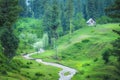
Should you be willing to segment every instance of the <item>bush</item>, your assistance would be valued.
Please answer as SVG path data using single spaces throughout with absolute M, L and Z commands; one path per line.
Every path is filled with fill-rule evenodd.
M 89 74 L 87 77 L 86 75 L 86 78 L 90 78 Z
M 3 70 L 2 69 L 1 74 L 6 75 L 7 75 L 7 71 Z
M 98 24 L 104 24 L 112 22 L 112 19 L 111 18 L 106 16 L 103 16 L 97 19 L 97 21 Z
M 27 62 L 28 65 L 33 64 L 32 62 Z
M 45 75 L 39 72 L 38 72 L 34 74 L 36 75 L 34 76 L 43 76 Z
M 3 52 L 5 56 L 9 59 L 9 61 L 16 55 L 16 51 L 18 47 L 19 41 L 19 39 L 13 34 L 12 30 L 6 28 L 4 32 L 2 34 L 0 38 L 2 47 L 4 48 Z
M 23 65 L 22 68 L 29 68 L 31 67 L 27 65 Z
M 0 60 L 0 64 L 4 63 L 2 62 L 4 61 Z
M 79 42 L 77 43 L 76 43 L 73 45 L 77 48 L 81 48 L 81 43 Z
M 84 63 L 82 67 L 90 66 L 90 64 L 89 63 L 85 63 L 85 65 Z
M 78 13 L 75 17 L 73 21 L 73 25 L 75 26 L 75 30 L 79 29 L 83 27 L 87 26 L 86 23 L 86 22 L 81 13 Z
M 94 62 L 97 62 L 98 60 L 98 58 L 96 58 L 95 57 Z
M 87 43 L 91 40 L 86 39 L 81 41 L 84 43 Z
M 84 75 L 85 71 L 84 70 L 80 70 L 77 74 Z
M 102 57 L 105 62 L 106 65 L 109 61 L 110 52 L 111 51 L 107 50 L 102 54 Z

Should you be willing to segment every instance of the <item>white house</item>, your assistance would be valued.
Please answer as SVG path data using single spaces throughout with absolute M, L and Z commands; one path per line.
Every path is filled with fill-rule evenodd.
M 96 22 L 91 18 L 86 22 L 88 25 L 89 26 L 95 26 L 96 24 Z

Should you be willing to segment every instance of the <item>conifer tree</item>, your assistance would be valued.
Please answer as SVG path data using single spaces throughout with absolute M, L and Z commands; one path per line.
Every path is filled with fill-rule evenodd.
M 17 19 L 19 15 L 20 10 L 21 10 L 18 4 L 18 0 L 0 0 L 0 27 L 2 27 L 3 32 L 0 38 L 2 47 L 3 47 L 3 52 L 6 57 L 10 59 L 12 59 L 14 57 L 16 50 L 17 49 L 19 40 L 18 39 L 13 33 L 13 31 L 12 27 L 15 22 Z
M 120 0 L 116 0 L 115 2 L 116 3 L 110 6 L 105 9 L 106 13 L 106 15 L 107 15 L 112 18 L 117 18 L 120 23 Z
M 47 0 L 34 0 L 32 5 L 32 9 L 34 12 L 35 19 L 36 18 L 43 18 L 43 17 L 45 10 L 45 5 Z
M 0 0 L 0 27 L 6 27 L 4 26 L 9 27 L 11 27 L 14 23 L 18 17 L 19 16 L 20 8 L 18 5 L 18 0 Z
M 107 8 L 106 9 L 106 13 L 109 17 L 114 18 L 118 18 L 119 21 L 120 17 L 120 7 L 119 3 L 120 5 L 120 0 L 116 0 L 115 2 L 116 3 L 112 5 Z M 114 55 L 118 57 L 118 61 L 120 61 L 120 38 L 116 39 L 116 41 L 112 43 L 113 47 L 114 47 L 113 52 Z M 116 30 L 112 30 L 119 35 L 120 37 L 120 31 Z M 120 24 L 119 23 L 119 25 L 120 25 Z
M 44 29 L 44 31 L 48 33 L 49 41 L 50 44 L 53 45 L 52 42 L 52 38 L 57 38 L 57 34 L 56 31 L 59 25 L 59 9 L 57 0 L 53 0 L 52 4 L 53 3 L 51 6 L 48 1 L 46 4 L 46 7 L 43 21 Z
M 66 24 L 65 28 L 63 28 L 66 34 L 67 33 L 70 31 L 70 21 L 72 20 L 74 13 L 74 1 L 72 0 L 67 0 L 66 5 L 65 14 Z
M 96 11 L 95 0 L 88 0 L 87 6 L 88 18 L 92 18 L 95 19 L 96 17 Z
M 20 11 L 20 16 L 25 17 L 27 17 L 28 16 L 27 11 L 27 9 L 26 0 L 19 0 L 19 3 L 22 9 L 21 13 Z

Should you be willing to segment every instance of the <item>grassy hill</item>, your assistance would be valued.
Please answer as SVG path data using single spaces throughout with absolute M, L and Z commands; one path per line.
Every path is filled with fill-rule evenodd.
M 60 38 L 59 39 L 57 42 L 57 46 L 59 59 L 57 61 L 55 58 L 56 55 L 54 50 L 48 50 L 44 53 L 39 55 L 33 55 L 34 58 L 41 58 L 45 60 L 46 61 L 50 61 L 58 63 L 72 67 L 78 70 L 77 74 L 73 78 L 73 80 L 93 80 L 120 80 L 119 76 L 117 73 L 118 70 L 117 69 L 113 64 L 115 62 L 115 58 L 113 57 L 114 56 L 110 57 L 111 63 L 107 64 L 104 64 L 104 60 L 102 58 L 102 54 L 108 49 L 112 48 L 111 42 L 113 42 L 119 36 L 112 31 L 114 28 L 115 30 L 120 29 L 119 25 L 117 24 L 105 24 L 103 25 L 97 25 L 97 27 L 85 27 L 78 30 L 73 33 L 72 32 L 71 39 L 69 36 L 71 35 L 66 35 Z
M 0 53 L 0 80 L 45 80 L 47 79 L 52 80 L 56 80 L 60 77 L 57 75 L 56 75 L 60 69 L 56 68 L 57 67 L 46 66 L 42 64 L 40 64 L 36 62 L 31 60 L 27 60 L 23 58 L 20 56 L 16 56 L 10 63 L 6 63 L 6 61 L 5 57 L 3 57 Z
M 27 60 L 22 57 L 21 54 L 22 53 L 32 52 L 35 50 L 31 48 L 30 44 L 29 42 L 26 46 L 26 44 L 24 44 L 24 40 L 27 39 L 28 41 L 28 38 L 26 38 L 23 40 L 20 39 L 19 47 L 17 53 L 18 53 L 16 57 L 14 57 L 14 59 L 9 63 L 8 63 L 6 58 L 5 57 L 2 53 L 2 48 L 0 44 L 0 80 L 47 80 L 45 79 L 52 80 L 57 80 L 59 77 L 59 75 L 57 75 L 60 70 L 61 69 L 57 69 L 59 68 L 44 65 L 31 60 Z M 39 38 L 41 33 L 42 36 L 41 27 L 40 28 L 41 24 L 41 21 L 39 20 L 28 18 L 25 19 L 20 19 L 16 24 L 17 27 L 15 27 L 15 33 L 19 38 L 19 36 L 22 32 L 24 34 L 29 33 L 27 34 L 32 33 L 33 33 L 33 32 L 37 34 L 39 34 Z M 36 28 L 37 30 L 37 31 L 32 29 Z M 31 39 L 31 35 L 29 39 L 30 41 Z M 0 31 L 0 35 L 2 32 L 3 31 Z M 1 28 L 0 26 L 0 29 L 1 30 L 4 30 L 2 29 Z
M 34 58 L 41 58 L 46 61 L 51 62 L 49 61 L 59 63 L 67 66 L 75 68 L 78 72 L 77 73 L 73 78 L 72 80 L 118 80 L 120 79 L 118 74 L 116 73 L 120 70 L 114 66 L 114 64 L 116 59 L 112 56 L 111 58 L 110 56 L 111 63 L 105 64 L 104 65 L 104 60 L 102 59 L 102 55 L 107 49 L 112 48 L 111 44 L 110 43 L 114 41 L 118 36 L 118 35 L 111 31 L 114 29 L 120 29 L 120 27 L 117 25 L 119 24 L 106 24 L 102 25 L 97 25 L 97 27 L 85 27 L 78 30 L 72 33 L 71 38 L 69 37 L 70 35 L 69 34 L 59 38 L 57 41 L 58 56 L 58 60 L 54 59 L 56 55 L 54 50 L 46 50 L 46 52 L 37 55 L 33 55 Z M 43 65 L 31 60 L 27 60 L 20 56 L 16 56 L 11 62 L 10 64 L 6 63 L 6 58 L 0 53 L 0 80 L 37 80 L 56 80 L 60 77 L 57 75 L 60 69 L 54 67 Z M 1 52 L 2 52 L 1 50 L 0 51 Z M 48 71 L 49 69 L 49 73 Z

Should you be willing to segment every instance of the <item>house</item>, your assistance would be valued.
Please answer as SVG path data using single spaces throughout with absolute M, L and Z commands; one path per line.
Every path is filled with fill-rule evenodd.
M 86 22 L 88 25 L 89 26 L 96 26 L 96 22 L 91 18 Z

